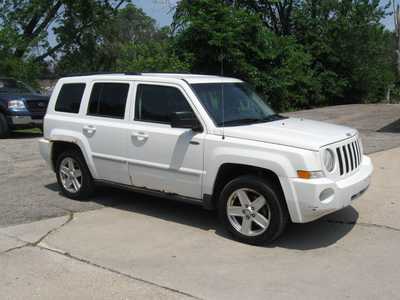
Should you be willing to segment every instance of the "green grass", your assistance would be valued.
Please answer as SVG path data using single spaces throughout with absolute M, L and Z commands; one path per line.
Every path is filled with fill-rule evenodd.
M 20 133 L 36 134 L 40 134 L 41 133 L 40 129 L 36 128 L 31 128 L 33 129 L 25 129 L 15 130 L 15 132 Z

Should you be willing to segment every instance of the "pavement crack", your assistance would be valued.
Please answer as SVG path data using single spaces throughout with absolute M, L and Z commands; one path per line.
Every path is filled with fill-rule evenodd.
M 326 220 L 325 222 L 334 224 L 351 225 L 355 225 L 367 227 L 372 227 L 390 230 L 398 232 L 400 232 L 400 229 L 398 228 L 386 225 L 377 224 L 373 223 L 369 223 L 352 221 L 348 221 L 330 220 Z
M 59 230 L 63 227 L 70 223 L 73 219 L 74 218 L 74 214 L 72 211 L 68 211 L 69 213 L 68 217 L 66 221 L 60 225 L 50 230 L 45 234 L 37 240 L 33 242 L 28 242 L 19 238 L 16 236 L 5 234 L 5 236 L 15 239 L 25 244 L 19 246 L 8 249 L 4 251 L 0 252 L 0 255 L 3 254 L 9 253 L 15 250 L 18 250 L 27 247 L 35 247 L 39 245 L 44 240 L 52 234 Z
M 0 255 L 3 254 L 9 253 L 15 250 L 18 250 L 28 246 L 31 246 L 29 245 L 31 244 L 28 243 L 15 247 L 8 249 L 0 253 Z
M 173 292 L 193 299 L 200 300 L 204 300 L 204 299 L 180 290 L 166 286 L 147 280 L 137 277 L 131 275 L 99 264 L 90 261 L 86 259 L 75 256 L 69 253 L 65 252 L 58 251 L 41 245 L 34 245 L 42 250 L 46 250 L 51 252 L 85 264 L 110 272 L 129 279 L 141 282 L 146 284 Z
M 44 235 L 36 241 L 32 243 L 29 244 L 32 246 L 36 246 L 40 244 L 41 242 L 52 234 L 56 232 L 71 222 L 74 218 L 74 214 L 72 211 L 68 211 L 68 217 L 66 221 L 60 225 L 50 230 Z

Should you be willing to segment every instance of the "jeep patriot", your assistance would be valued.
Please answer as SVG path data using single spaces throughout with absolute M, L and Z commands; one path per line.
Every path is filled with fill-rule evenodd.
M 287 118 L 275 113 L 245 82 L 234 78 L 189 74 L 121 73 L 71 76 L 59 80 L 52 94 L 44 121 L 44 136 L 39 142 L 41 154 L 55 173 L 62 193 L 71 199 L 87 199 L 92 193 L 96 184 L 107 184 L 148 194 L 198 204 L 208 209 L 217 209 L 221 224 L 239 241 L 254 244 L 262 244 L 272 241 L 282 234 L 288 222 L 301 223 L 309 222 L 348 206 L 368 188 L 373 167 L 369 158 L 363 154 L 363 147 L 357 130 L 342 126 L 296 118 Z

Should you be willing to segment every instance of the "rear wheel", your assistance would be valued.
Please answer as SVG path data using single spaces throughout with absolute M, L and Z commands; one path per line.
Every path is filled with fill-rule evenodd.
M 239 241 L 251 244 L 265 244 L 274 240 L 279 237 L 284 230 L 288 220 L 288 214 L 283 203 L 284 200 L 275 186 L 262 178 L 251 175 L 247 175 L 236 178 L 226 185 L 221 193 L 219 201 L 218 210 L 219 216 L 222 223 L 229 232 Z
M 2 113 L 0 113 L 0 138 L 5 138 L 9 136 L 10 131 L 5 115 Z
M 56 168 L 57 180 L 63 194 L 72 199 L 81 200 L 85 200 L 92 195 L 94 188 L 93 180 L 89 170 L 83 157 L 81 153 L 75 149 L 71 149 L 61 153 L 57 159 Z

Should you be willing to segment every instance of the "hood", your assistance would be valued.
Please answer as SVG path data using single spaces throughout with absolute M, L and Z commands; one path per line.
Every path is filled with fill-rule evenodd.
M 349 138 L 357 134 L 357 130 L 348 127 L 336 125 L 328 123 L 297 118 L 289 118 L 266 123 L 260 123 L 248 125 L 244 125 L 235 127 L 225 127 L 224 132 L 226 136 L 264 142 L 278 144 L 316 151 L 326 145 Z
M 0 97 L 6 100 L 24 100 L 43 101 L 49 101 L 49 97 L 44 95 L 29 93 L 11 93 L 13 94 L 6 93 L 8 94 L 0 94 Z

